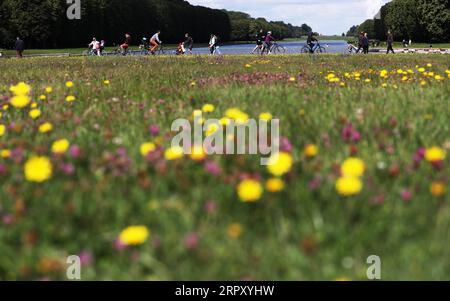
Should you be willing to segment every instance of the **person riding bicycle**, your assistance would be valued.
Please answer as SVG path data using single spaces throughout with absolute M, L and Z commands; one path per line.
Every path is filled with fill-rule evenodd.
M 151 47 L 150 52 L 154 55 L 156 50 L 162 43 L 159 37 L 159 36 L 161 33 L 161 31 L 159 29 L 152 37 L 150 40 L 150 44 L 152 45 L 152 49 Z
M 192 52 L 193 48 L 193 42 L 194 44 L 193 38 L 188 34 L 190 33 L 186 33 L 185 36 L 185 40 L 183 44 L 183 47 L 186 49 L 188 49 L 190 54 L 194 53 Z M 185 50 L 184 51 L 185 53 Z
M 141 41 L 141 45 L 144 50 L 148 50 L 150 49 L 150 45 L 147 38 L 145 37 L 143 37 Z
M 129 34 L 125 34 L 125 40 L 123 44 L 119 46 L 122 52 L 124 56 L 128 50 L 129 47 L 131 43 L 131 35 Z
M 271 49 L 273 44 L 276 40 L 273 36 L 271 31 L 269 31 L 266 36 L 265 39 L 265 47 L 267 50 L 268 54 L 272 53 L 271 52 Z
M 89 50 L 92 50 L 92 53 L 96 55 L 97 55 L 97 52 L 99 48 L 99 43 L 96 39 L 95 36 L 89 45 L 88 43 Z
M 106 42 L 105 40 L 101 40 L 99 49 L 100 54 L 98 55 L 102 55 L 104 50 L 106 46 Z
M 314 36 L 313 32 L 310 32 L 308 33 L 307 42 L 308 47 L 309 45 L 310 53 L 314 53 L 315 42 L 316 44 L 318 41 Z
M 264 45 L 265 36 L 262 28 L 256 35 L 256 47 L 253 49 L 252 53 L 255 53 L 256 50 L 261 49 L 261 51 Z

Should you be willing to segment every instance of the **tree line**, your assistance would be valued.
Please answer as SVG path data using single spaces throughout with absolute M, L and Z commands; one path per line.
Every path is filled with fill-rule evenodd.
M 229 17 L 231 24 L 231 40 L 236 41 L 247 41 L 255 39 L 255 34 L 262 29 L 266 32 L 270 30 L 277 39 L 294 38 L 300 38 L 300 37 L 308 34 L 308 32 L 312 31 L 312 28 L 306 24 L 299 26 L 295 26 L 279 21 L 268 21 L 263 18 L 253 18 L 248 14 L 240 12 L 230 11 L 226 11 Z
M 387 31 L 390 30 L 394 36 L 395 40 L 399 41 L 411 39 L 416 42 L 450 42 L 450 0 L 393 0 L 382 7 L 376 18 L 367 20 L 358 26 L 354 26 L 347 32 L 347 36 L 357 36 L 359 32 L 367 32 L 369 36 L 374 39 L 385 40 Z
M 190 5 L 187 1 L 181 0 L 81 0 L 81 20 L 69 20 L 66 14 L 69 6 L 65 0 L 0 0 L 0 48 L 10 48 L 17 36 L 24 39 L 28 48 L 51 48 L 80 47 L 89 42 L 93 37 L 106 40 L 109 45 L 123 43 L 124 33 L 130 33 L 136 45 L 143 36 L 148 37 L 158 30 L 162 30 L 161 39 L 166 43 L 176 43 L 182 41 L 185 33 L 190 33 L 194 38 L 196 42 L 207 42 L 212 33 L 218 36 L 221 41 L 240 40 L 248 40 L 256 34 L 258 29 L 272 30 L 278 38 L 299 37 L 311 28 L 307 26 L 297 27 L 281 22 L 269 22 L 264 19 L 252 19 L 249 15 L 245 14 Z

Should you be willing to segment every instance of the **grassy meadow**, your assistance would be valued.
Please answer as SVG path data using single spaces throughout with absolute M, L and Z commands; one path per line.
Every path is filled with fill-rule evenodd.
M 443 55 L 356 55 L 295 56 L 244 56 L 56 58 L 4 59 L 0 60 L 0 280 L 66 280 L 67 255 L 80 255 L 83 280 L 366 280 L 367 256 L 377 255 L 381 258 L 383 280 L 450 280 L 450 259 L 448 249 L 450 239 L 449 168 L 450 132 L 450 58 Z M 202 109 L 205 118 L 249 119 L 279 118 L 282 153 L 271 167 L 260 166 L 259 156 L 183 155 L 171 148 L 171 123 L 178 118 L 191 118 Z

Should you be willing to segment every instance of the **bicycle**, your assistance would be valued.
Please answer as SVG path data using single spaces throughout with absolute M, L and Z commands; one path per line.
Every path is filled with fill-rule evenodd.
M 125 56 L 130 54 L 129 48 L 122 49 L 120 46 L 114 51 L 113 50 L 113 55 L 120 56 Z
M 286 52 L 286 48 L 280 45 L 276 42 L 274 42 L 269 52 L 269 53 L 280 54 L 285 54 Z
M 97 51 L 91 47 L 87 49 L 88 50 L 83 51 L 83 55 L 86 56 L 97 56 Z
M 140 45 L 139 47 L 140 55 L 149 55 L 150 53 L 150 51 L 148 45 Z
M 157 48 L 152 54 L 155 55 L 164 55 L 166 54 L 166 50 L 163 48 L 162 44 L 159 44 Z
M 321 46 L 319 42 L 317 42 L 312 48 L 308 45 L 306 45 L 301 49 L 301 53 L 305 54 L 308 53 L 312 54 L 317 53 L 317 54 L 322 53 L 326 53 L 326 48 L 322 46 Z

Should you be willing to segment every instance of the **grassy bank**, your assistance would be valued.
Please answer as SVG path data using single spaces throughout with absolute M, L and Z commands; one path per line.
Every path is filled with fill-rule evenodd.
M 448 185 L 450 172 L 448 158 L 443 155 L 450 150 L 449 126 L 450 64 L 448 56 L 433 55 L 359 56 L 325 55 L 321 56 L 276 56 L 261 59 L 250 56 L 205 57 L 130 57 L 3 60 L 0 78 L 0 100 L 2 107 L 0 118 L 0 223 L 0 279 L 65 279 L 67 256 L 77 254 L 82 258 L 82 279 L 150 280 L 265 279 L 296 280 L 343 279 L 366 280 L 367 256 L 378 255 L 382 259 L 383 279 L 450 279 L 450 260 L 448 253 L 450 214 Z M 259 117 L 280 119 L 283 157 L 270 168 L 259 165 L 260 156 L 180 155 L 170 147 L 172 122 L 178 118 L 192 119 L 193 113 L 203 109 L 206 118 L 234 118 L 240 120 Z M 31 92 L 23 84 L 10 91 L 10 87 L 22 81 L 31 86 Z

